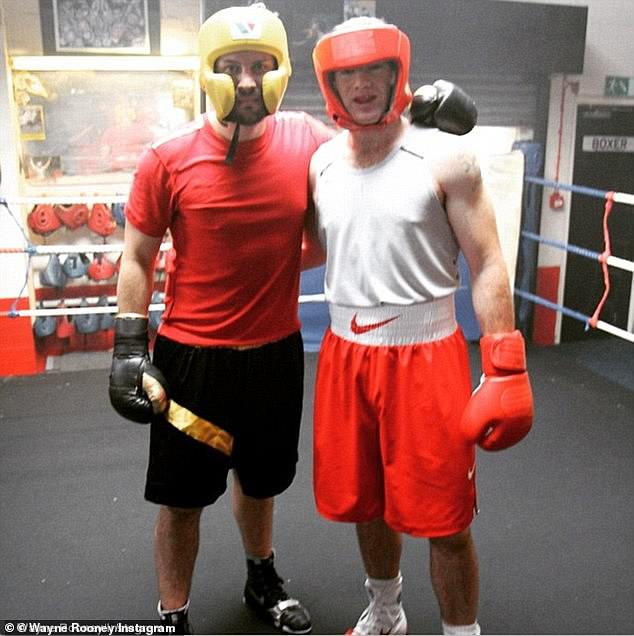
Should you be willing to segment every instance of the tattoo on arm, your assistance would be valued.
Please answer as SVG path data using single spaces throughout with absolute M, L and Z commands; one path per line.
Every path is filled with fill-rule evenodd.
M 465 174 L 470 177 L 472 181 L 472 185 L 471 187 L 474 192 L 479 188 L 482 182 L 482 176 L 475 156 L 471 154 L 463 154 L 465 153 L 459 155 L 459 160 Z

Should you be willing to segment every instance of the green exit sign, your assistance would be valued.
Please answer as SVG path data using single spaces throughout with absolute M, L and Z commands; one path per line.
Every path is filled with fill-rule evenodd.
M 605 96 L 634 97 L 634 77 L 606 76 L 605 87 Z

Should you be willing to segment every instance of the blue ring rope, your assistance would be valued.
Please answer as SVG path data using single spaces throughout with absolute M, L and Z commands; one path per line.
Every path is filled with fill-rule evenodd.
M 26 243 L 27 265 L 25 273 L 25 280 L 17 296 L 11 305 L 8 311 L 8 316 L 12 318 L 20 316 L 17 307 L 18 303 L 28 284 L 28 274 L 32 257 L 36 252 L 36 248 L 29 239 L 21 225 L 13 213 L 7 201 L 4 197 L 0 197 L 0 206 L 6 207 L 6 210 L 18 227 L 23 236 Z
M 522 230 L 521 235 L 522 237 L 552 246 L 560 248 L 594 260 L 600 260 L 601 254 L 597 252 L 581 247 L 564 243 L 553 239 L 546 239 L 535 233 L 524 230 Z
M 547 300 L 539 296 L 514 288 L 514 294 L 527 299 L 537 304 L 540 304 L 554 310 L 585 323 L 588 328 L 590 317 L 585 315 L 580 312 L 575 311 L 562 306 Z
M 525 177 L 525 181 L 531 183 L 553 188 L 556 190 L 565 190 L 587 195 L 590 196 L 603 199 L 607 198 L 609 191 L 583 186 L 579 186 L 559 183 L 560 182 L 534 177 Z

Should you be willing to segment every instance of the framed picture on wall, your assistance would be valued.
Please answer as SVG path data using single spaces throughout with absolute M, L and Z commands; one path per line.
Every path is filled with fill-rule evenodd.
M 44 109 L 42 105 L 27 104 L 19 108 L 18 114 L 21 140 L 36 140 L 40 141 L 46 139 L 46 135 L 44 117 Z
M 158 54 L 160 50 L 160 4 L 155 0 L 40 0 L 40 11 L 44 54 L 123 54 L 127 55 L 142 54 Z

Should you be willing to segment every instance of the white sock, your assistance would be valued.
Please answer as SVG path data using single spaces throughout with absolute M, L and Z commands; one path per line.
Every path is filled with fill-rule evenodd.
M 157 608 L 160 616 L 163 616 L 169 614 L 181 612 L 186 612 L 189 607 L 189 598 L 186 603 L 182 607 L 174 609 L 166 610 L 162 609 L 161 601 L 159 600 Z
M 367 578 L 365 585 L 371 595 L 382 603 L 387 604 L 396 604 L 401 602 L 402 584 L 402 576 L 400 570 L 397 577 L 388 579 Z
M 477 621 L 470 625 L 451 625 L 442 621 L 443 636 L 479 636 L 481 633 L 481 629 Z
M 407 620 L 401 603 L 402 577 L 400 571 L 397 577 L 388 579 L 376 579 L 367 577 L 365 583 L 370 602 L 359 618 L 355 627 L 351 633 L 359 636 L 373 634 L 407 634 Z

